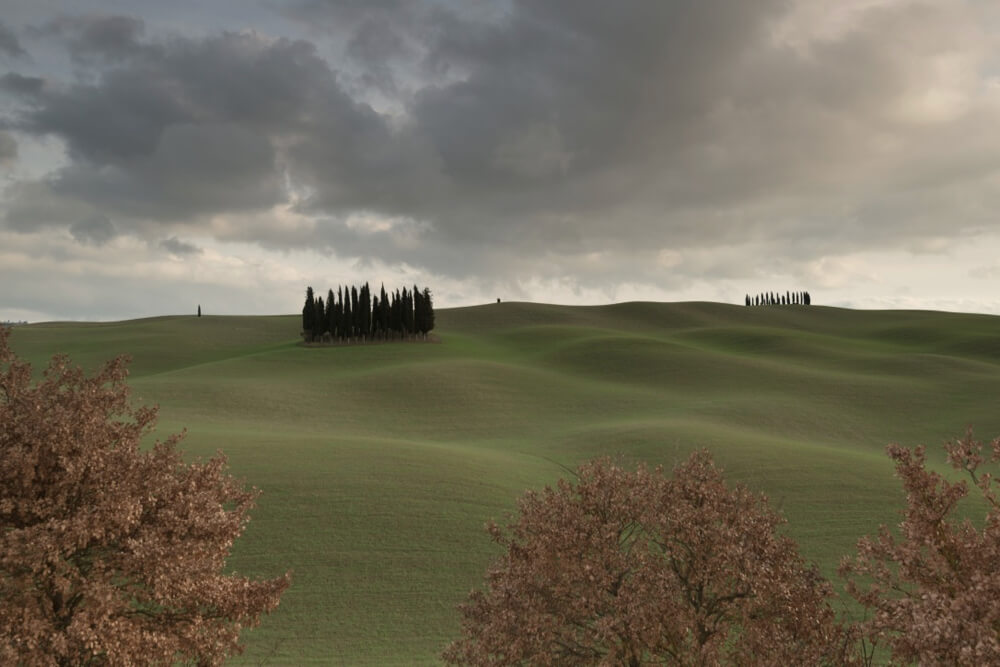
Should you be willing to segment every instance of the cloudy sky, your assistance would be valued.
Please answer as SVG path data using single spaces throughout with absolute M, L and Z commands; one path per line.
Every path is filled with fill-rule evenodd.
M 1000 3 L 992 0 L 352 0 L 4 0 L 0 30 L 0 320 L 119 319 L 170 313 L 269 314 L 298 312 L 306 284 L 319 290 L 360 281 L 430 285 L 439 308 L 503 299 L 598 304 L 639 299 L 742 302 L 745 292 L 807 289 L 820 304 L 867 308 L 919 308 L 1000 313 Z

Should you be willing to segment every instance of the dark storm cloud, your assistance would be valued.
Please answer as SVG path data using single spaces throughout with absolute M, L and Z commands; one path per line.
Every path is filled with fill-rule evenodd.
M 117 60 L 137 53 L 143 48 L 140 42 L 144 29 L 143 21 L 129 16 L 103 15 L 62 15 L 47 21 L 43 25 L 30 28 L 30 32 L 36 36 L 50 36 L 65 40 L 70 54 L 76 61 L 86 61 L 95 57 L 110 60 Z
M 19 58 L 27 55 L 27 53 L 23 48 L 16 34 L 4 23 L 0 20 L 0 54 L 13 58 Z
M 423 87 L 409 105 L 409 131 L 430 150 L 407 152 L 435 162 L 423 166 L 439 170 L 437 186 L 390 212 L 399 213 L 408 205 L 411 212 L 430 218 L 447 236 L 479 238 L 493 242 L 509 239 L 560 239 L 569 246 L 574 238 L 618 235 L 623 229 L 609 229 L 605 220 L 631 204 L 663 167 L 663 154 L 678 154 L 705 135 L 704 118 L 733 80 L 732 65 L 761 38 L 771 11 L 781 6 L 773 2 L 735 5 L 727 2 L 673 3 L 634 3 L 625 8 L 597 3 L 525 3 L 515 3 L 506 20 L 475 22 L 440 9 L 421 13 L 411 10 L 393 26 L 391 14 L 378 7 L 367 12 L 357 7 L 312 3 L 313 18 L 348 19 L 359 25 L 353 39 L 358 40 L 375 20 L 384 34 L 423 35 L 426 70 L 466 72 L 458 81 Z M 327 210 L 333 203 L 321 184 L 313 203 Z M 373 47 L 380 55 L 402 39 L 376 41 Z M 390 173 L 384 181 L 394 193 L 397 180 Z M 434 24 L 413 22 L 414 16 L 434 19 Z M 656 210 L 663 202 L 647 201 Z
M 202 40 L 177 39 L 165 44 L 147 45 L 122 64 L 104 71 L 97 81 L 60 85 L 10 73 L 3 80 L 4 89 L 20 94 L 25 103 L 14 127 L 34 135 L 55 135 L 65 140 L 72 163 L 51 176 L 52 192 L 132 218 L 181 221 L 208 214 L 268 207 L 286 198 L 277 145 L 315 142 L 321 130 L 324 138 L 356 152 L 362 149 L 356 135 L 370 142 L 381 130 L 377 115 L 356 104 L 341 91 L 332 72 L 308 43 L 285 40 L 270 41 L 253 34 L 225 34 Z M 357 154 L 345 153 L 342 160 L 357 159 Z M 348 172 L 348 163 L 338 165 Z
M 796 4 L 787 0 L 686 0 L 678 2 L 567 0 L 455 3 L 419 0 L 306 1 L 282 10 L 338 56 L 328 63 L 313 43 L 248 32 L 157 39 L 139 18 L 109 16 L 61 17 L 36 28 L 61 43 L 90 75 L 66 81 L 7 73 L 0 86 L 21 103 L 10 128 L 32 135 L 57 135 L 66 146 L 70 163 L 32 186 L 9 191 L 6 224 L 16 230 L 76 223 L 64 210 L 79 205 L 158 239 L 169 233 L 145 223 L 194 227 L 216 216 L 258 215 L 285 203 L 315 224 L 288 229 L 250 223 L 226 235 L 272 247 L 315 247 L 343 255 L 407 262 L 457 276 L 578 270 L 589 276 L 629 275 L 639 254 L 773 241 L 795 249 L 797 259 L 862 247 L 898 244 L 940 234 L 947 211 L 952 229 L 982 223 L 985 214 L 955 202 L 994 200 L 998 187 L 986 178 L 998 161 L 990 112 L 958 112 L 952 121 L 925 120 L 920 106 L 948 76 L 931 77 L 938 56 L 967 48 L 966 27 L 949 23 L 949 6 L 892 4 L 868 10 L 863 21 L 815 40 L 806 33 L 817 25 L 794 28 L 805 44 L 794 46 L 775 37 Z M 728 276 L 751 271 L 761 260 L 750 256 L 701 269 Z M 409 222 L 370 227 L 347 224 L 357 214 Z
M 0 89 L 11 94 L 31 97 L 39 94 L 42 90 L 44 86 L 44 79 L 38 77 L 24 76 L 15 72 L 10 72 L 0 77 Z
M 430 150 L 409 152 L 437 171 L 421 198 L 400 198 L 391 176 L 381 180 L 400 200 L 390 213 L 409 212 L 433 223 L 426 243 L 455 245 L 479 240 L 478 258 L 494 250 L 539 258 L 548 251 L 569 255 L 603 249 L 629 254 L 639 249 L 701 247 L 771 238 L 800 243 L 801 258 L 942 233 L 941 218 L 961 196 L 942 191 L 952 174 L 958 174 L 956 188 L 971 187 L 997 163 L 995 141 L 980 149 L 968 137 L 991 135 L 967 116 L 942 125 L 899 116 L 936 84 L 929 76 L 940 54 L 966 49 L 968 36 L 946 7 L 899 4 L 876 8 L 841 33 L 810 39 L 801 50 L 775 39 L 776 28 L 794 5 L 787 2 L 566 2 L 513 2 L 504 16 L 478 21 L 431 3 L 396 14 L 333 3 L 307 3 L 311 22 L 354 25 L 356 41 L 365 36 L 366 21 L 376 21 L 381 34 L 406 37 L 371 41 L 375 61 L 409 38 L 421 41 L 425 73 L 455 73 L 453 80 L 420 85 L 407 104 L 409 133 Z M 340 179 L 319 182 L 312 203 L 329 212 L 345 199 Z M 342 247 L 363 248 L 373 240 L 347 228 L 329 232 Z M 921 171 L 923 214 L 906 205 L 914 176 Z M 913 158 L 885 151 L 884 147 L 902 146 Z M 948 225 L 980 224 L 981 215 Z M 908 40 L 885 40 L 886 34 L 909 35 Z M 374 209 L 386 202 L 368 200 Z
M 11 134 L 7 132 L 0 131 L 0 165 L 13 163 L 18 158 L 18 146 L 17 142 Z
M 117 236 L 117 230 L 109 218 L 103 215 L 95 215 L 79 221 L 70 225 L 70 233 L 78 242 L 88 244 L 99 246 L 103 245 Z
M 20 233 L 36 233 L 52 228 L 67 228 L 81 219 L 81 215 L 97 215 L 90 206 L 83 206 L 69 199 L 60 197 L 54 192 L 49 181 L 14 181 L 4 191 L 4 202 L 3 225 L 7 228 Z
M 200 248 L 192 244 L 180 240 L 175 237 L 171 237 L 160 241 L 159 246 L 168 252 L 177 256 L 196 255 L 202 252 Z

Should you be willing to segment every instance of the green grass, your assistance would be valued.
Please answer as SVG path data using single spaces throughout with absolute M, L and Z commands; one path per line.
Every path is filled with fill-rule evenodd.
M 696 448 L 709 447 L 730 478 L 767 493 L 789 520 L 787 530 L 829 577 L 858 537 L 897 520 L 902 495 L 883 451 L 889 441 L 930 445 L 935 463 L 943 463 L 939 444 L 973 424 L 982 437 L 1000 433 L 1000 317 L 910 311 L 854 311 L 821 307 L 749 308 L 706 303 L 633 303 L 589 308 L 508 303 L 438 311 L 438 343 L 304 348 L 297 344 L 298 317 L 166 317 L 115 323 L 49 323 L 15 328 L 14 350 L 39 365 L 57 351 L 90 368 L 121 352 L 133 356 L 130 384 L 138 401 L 161 405 L 160 436 L 186 428 L 185 449 L 192 458 L 225 450 L 233 473 L 264 490 L 248 529 L 233 551 L 232 568 L 258 577 L 293 570 L 294 581 L 277 611 L 245 636 L 247 664 L 430 664 L 458 630 L 457 604 L 478 584 L 494 550 L 482 528 L 489 518 L 502 519 L 525 489 L 552 483 L 568 468 L 600 454 L 670 466 Z

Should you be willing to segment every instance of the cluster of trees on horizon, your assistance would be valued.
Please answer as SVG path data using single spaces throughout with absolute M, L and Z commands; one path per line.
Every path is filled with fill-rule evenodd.
M 404 287 L 387 293 L 383 284 L 378 295 L 372 295 L 368 282 L 361 286 L 339 287 L 336 294 L 330 289 L 324 302 L 323 296 L 316 296 L 311 286 L 307 287 L 305 301 L 302 311 L 302 335 L 305 342 L 333 342 L 406 340 L 420 334 L 425 338 L 435 325 L 435 316 L 430 288 L 425 287 L 422 291 L 414 284 L 412 291 Z
M 787 291 L 783 295 L 779 292 L 763 292 L 754 296 L 747 294 L 745 297 L 745 306 L 776 305 L 811 305 L 811 298 L 808 291 L 801 291 L 795 292 Z

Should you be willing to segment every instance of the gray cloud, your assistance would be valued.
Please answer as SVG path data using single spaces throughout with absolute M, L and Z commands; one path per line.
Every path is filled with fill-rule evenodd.
M 111 220 L 105 216 L 101 215 L 95 215 L 88 218 L 73 223 L 70 227 L 70 233 L 78 242 L 88 244 L 99 246 L 103 245 L 117 236 L 117 230 Z
M 40 26 L 32 27 L 29 31 L 36 36 L 50 36 L 64 40 L 71 55 L 77 62 L 85 62 L 94 58 L 98 58 L 110 61 L 130 56 L 140 52 L 143 48 L 140 42 L 144 29 L 144 22 L 133 17 L 117 15 L 70 15 L 66 14 L 50 19 Z
M 202 252 L 201 248 L 189 243 L 180 240 L 175 237 L 171 237 L 166 239 L 161 240 L 158 245 L 170 253 L 177 256 L 196 255 Z
M 788 40 L 779 29 L 816 2 L 703 0 L 666 3 L 562 0 L 474 3 L 317 1 L 294 4 L 283 13 L 336 43 L 345 60 L 326 62 L 312 42 L 249 32 L 149 38 L 139 18 L 107 16 L 62 17 L 43 24 L 38 33 L 56 37 L 89 74 L 69 81 L 7 73 L 0 86 L 21 102 L 11 127 L 36 136 L 54 135 L 64 141 L 70 161 L 40 182 L 9 190 L 6 224 L 15 229 L 76 224 L 82 207 L 152 239 L 211 225 L 213 216 L 262 215 L 284 205 L 313 223 L 291 229 L 254 223 L 228 227 L 223 236 L 277 248 L 313 247 L 352 257 L 411 263 L 453 276 L 579 275 L 581 283 L 628 279 L 640 258 L 653 262 L 664 251 L 691 253 L 724 246 L 779 246 L 799 263 L 830 253 L 913 244 L 949 231 L 988 227 L 1000 188 L 990 176 L 1000 165 L 1000 140 L 994 139 L 995 109 L 976 96 L 986 87 L 957 77 L 947 68 L 958 57 L 957 72 L 978 76 L 975 59 L 992 48 L 957 4 L 888 3 L 862 12 L 836 32 L 825 19 L 793 25 Z M 724 261 L 672 260 L 672 271 L 734 278 L 761 272 L 766 256 L 732 253 Z M 357 214 L 396 220 L 373 229 L 347 224 Z
M 82 215 L 92 217 L 98 214 L 92 207 L 80 204 L 70 199 L 58 196 L 54 191 L 49 181 L 15 181 L 4 190 L 3 222 L 5 227 L 19 233 L 36 233 L 55 228 L 68 228 L 79 221 Z
M 4 77 L 4 88 L 20 94 L 25 103 L 13 126 L 34 135 L 55 135 L 65 140 L 72 163 L 51 176 L 51 192 L 87 203 L 128 218 L 179 221 L 215 213 L 268 207 L 285 200 L 284 180 L 275 143 L 314 140 L 304 118 L 319 117 L 328 126 L 338 121 L 349 125 L 337 130 L 345 142 L 354 134 L 350 125 L 364 115 L 338 88 L 334 76 L 309 44 L 284 40 L 273 42 L 254 35 L 223 34 L 203 41 L 176 39 L 166 46 L 150 45 L 122 65 L 105 71 L 97 81 L 60 86 L 14 73 Z
M 27 55 L 27 53 L 23 48 L 16 34 L 4 23 L 0 20 L 0 53 L 12 58 L 19 58 Z
M 14 72 L 9 72 L 0 78 L 0 90 L 16 95 L 20 95 L 30 98 L 39 94 L 42 90 L 44 86 L 44 79 L 38 77 L 24 76 Z
M 10 133 L 6 132 L 0 131 L 0 165 L 11 164 L 18 158 L 18 145 L 16 140 Z

